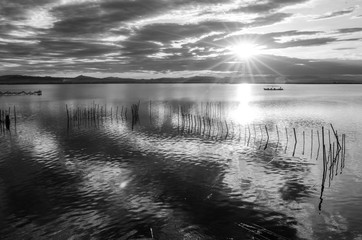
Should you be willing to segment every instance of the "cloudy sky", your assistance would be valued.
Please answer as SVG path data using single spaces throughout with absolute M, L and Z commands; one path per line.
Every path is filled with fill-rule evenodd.
M 115 76 L 140 78 L 173 77 L 199 75 L 236 76 L 243 74 L 272 74 L 276 75 L 309 74 L 362 74 L 362 0 L 197 0 L 9 0 L 0 0 L 0 75 L 16 74 L 63 76 L 76 76 L 80 74 L 101 77 Z

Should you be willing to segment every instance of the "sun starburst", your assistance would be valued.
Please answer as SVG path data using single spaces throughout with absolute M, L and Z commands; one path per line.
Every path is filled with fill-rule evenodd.
M 253 58 L 260 54 L 262 54 L 264 47 L 250 42 L 240 42 L 230 47 L 229 49 L 233 55 L 234 54 L 236 56 L 240 59 L 249 60 L 247 59 Z

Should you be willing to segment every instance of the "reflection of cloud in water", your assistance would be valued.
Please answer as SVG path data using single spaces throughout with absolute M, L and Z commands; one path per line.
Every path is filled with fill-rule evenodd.
M 65 160 L 65 156 L 63 154 L 63 150 L 59 143 L 58 139 L 57 139 L 55 134 L 51 132 L 41 128 L 38 124 L 30 124 L 33 122 L 27 122 L 23 124 L 27 128 L 20 133 L 16 139 L 18 141 L 19 145 L 22 150 L 26 150 L 30 149 L 33 157 L 36 161 L 45 163 L 45 165 L 56 164 L 62 163 L 58 160 Z
M 199 168 L 196 173 L 201 174 L 201 172 L 212 173 L 211 169 L 217 170 L 215 174 L 213 173 L 207 178 L 203 179 L 203 183 L 210 187 L 204 196 L 206 200 L 218 202 L 218 193 L 231 190 L 231 197 L 236 200 L 257 205 L 265 210 L 272 209 L 288 213 L 294 215 L 294 214 L 287 204 L 282 204 L 283 198 L 279 191 L 280 187 L 285 184 L 285 175 L 290 174 L 293 170 L 302 174 L 308 172 L 309 165 L 303 162 L 298 158 L 277 158 L 272 162 L 273 155 L 265 155 L 263 151 L 259 151 L 255 149 L 238 146 L 231 142 L 224 142 L 204 141 L 201 139 L 173 138 L 165 136 L 133 132 L 131 137 L 126 134 L 127 143 L 131 145 L 135 152 L 140 150 L 149 154 L 166 157 L 164 165 L 160 165 L 161 168 L 167 168 L 167 171 L 173 171 L 166 165 L 172 165 L 179 161 L 179 170 L 174 172 L 174 178 L 182 178 L 189 165 Z M 110 124 L 107 129 L 110 133 L 114 132 Z M 196 181 L 192 187 L 195 188 L 200 183 Z M 200 195 L 206 189 L 198 191 Z M 192 177 L 196 180 L 196 175 Z
M 183 135 L 176 133 L 176 129 L 170 130 L 163 125 L 163 129 L 149 129 L 147 124 L 138 126 L 135 131 L 130 131 L 126 123 L 118 123 L 110 121 L 105 121 L 101 128 L 92 133 L 102 144 L 102 150 L 110 152 L 114 156 L 126 154 L 133 162 L 125 168 L 132 169 L 132 175 L 142 178 L 136 180 L 136 185 L 142 184 L 146 178 L 156 180 L 155 185 L 141 187 L 143 191 L 148 188 L 158 189 L 161 193 L 165 192 L 172 198 L 167 200 L 171 205 L 175 204 L 173 197 L 178 198 L 181 190 L 170 189 L 165 183 L 173 182 L 180 185 L 185 185 L 189 181 L 194 181 L 189 188 L 202 188 L 197 192 L 213 203 L 218 204 L 217 196 L 221 193 L 226 194 L 229 198 L 243 203 L 247 202 L 256 206 L 264 211 L 279 211 L 298 219 L 298 228 L 308 227 L 305 221 L 305 215 L 302 209 L 303 201 L 310 201 L 309 197 L 316 190 L 307 187 L 314 185 L 315 179 L 312 175 L 320 176 L 315 172 L 318 168 L 310 166 L 316 164 L 300 154 L 295 157 L 286 157 L 287 154 L 283 155 L 284 150 L 273 142 L 269 142 L 267 150 L 245 147 L 235 139 L 220 140 L 207 139 L 203 136 Z M 143 202 L 146 206 L 150 203 L 157 206 L 159 199 L 154 197 L 146 190 L 147 194 L 140 196 L 135 195 L 135 203 Z M 268 125 L 275 126 L 274 122 L 267 122 L 268 127 L 272 137 L 276 138 L 276 130 Z M 136 163 L 138 154 L 145 158 L 149 158 L 149 162 Z M 294 172 L 298 173 L 302 178 L 291 179 L 287 176 Z M 236 169 L 233 164 L 239 163 L 243 162 L 251 167 L 242 166 Z M 90 133 L 84 128 L 81 133 L 85 139 Z M 177 125 L 174 113 L 173 125 Z M 139 173 L 148 168 L 149 172 Z M 314 212 L 308 212 L 308 216 L 312 216 Z M 289 136 L 291 145 L 294 139 Z M 164 171 L 169 173 L 165 178 Z M 299 184 L 291 184 L 295 180 Z M 202 200 L 196 197 L 195 201 Z M 137 169 L 137 165 L 143 169 Z M 264 146 L 264 142 L 260 143 Z
M 278 173 L 272 174 L 273 173 L 266 174 L 265 170 L 262 165 L 252 164 L 248 163 L 245 159 L 235 159 L 230 162 L 229 168 L 227 170 L 227 174 L 225 174 L 223 182 L 232 189 L 233 193 L 233 197 L 242 199 L 244 201 L 266 204 L 270 207 L 274 207 L 280 204 L 281 200 L 277 191 L 280 185 L 283 184 L 283 175 L 277 174 Z
M 74 161 L 72 165 L 72 171 L 77 171 L 82 177 L 82 181 L 79 187 L 79 191 L 84 193 L 88 196 L 94 196 L 98 197 L 105 194 L 108 201 L 112 202 L 113 206 L 118 206 L 136 214 L 147 214 L 151 215 L 157 213 L 155 217 L 162 218 L 167 216 L 169 212 L 165 206 L 160 206 L 164 204 L 157 203 L 152 195 L 146 194 L 140 190 L 138 185 L 133 183 L 135 181 L 133 172 L 130 170 L 122 167 L 114 161 L 117 159 L 105 159 L 105 161 L 93 160 L 89 159 L 82 161 Z M 113 160 L 111 162 L 107 160 Z
M 109 199 L 113 201 L 115 205 L 123 206 L 131 212 L 138 214 L 148 214 L 165 219 L 172 216 L 173 211 L 182 211 L 181 219 L 188 219 L 187 222 L 201 222 L 201 226 L 205 224 L 214 224 L 214 227 L 207 227 L 211 229 L 224 227 L 219 221 L 238 222 L 241 216 L 251 211 L 255 217 L 247 218 L 252 222 L 262 224 L 266 221 L 263 216 L 269 214 L 271 205 L 261 201 L 257 202 L 247 202 L 242 199 L 233 199 L 229 196 L 230 186 L 223 184 L 224 175 L 233 173 L 227 172 L 229 162 L 245 153 L 243 149 L 232 141 L 225 141 L 217 142 L 204 139 L 194 138 L 190 139 L 151 132 L 141 132 L 137 131 L 119 132 L 116 125 L 109 124 L 99 131 L 91 133 L 103 146 L 94 150 L 88 149 L 87 154 L 94 154 L 101 149 L 110 156 L 104 158 L 106 162 L 99 162 L 103 165 L 117 162 L 124 168 L 130 171 L 131 180 L 125 188 L 120 190 L 123 194 L 118 194 L 110 190 Z M 269 223 L 276 228 L 280 226 L 273 220 L 281 218 L 288 221 L 282 214 L 273 213 Z M 233 236 L 243 229 L 228 228 L 232 233 L 227 233 L 227 229 L 215 233 Z M 79 142 L 88 138 L 88 133 L 84 132 L 73 141 Z M 288 237 L 293 235 L 293 229 L 288 227 L 282 227 Z M 260 210 L 247 210 L 255 207 Z M 267 199 L 268 195 L 264 195 L 263 200 Z M 241 209 L 235 207 L 242 204 Z M 177 218 L 181 218 L 178 213 Z
M 111 191 L 114 193 L 119 192 L 126 187 L 129 181 L 129 171 L 125 169 L 120 168 L 117 166 L 104 165 L 106 164 L 100 162 L 99 164 L 91 163 L 93 164 L 86 163 L 84 167 L 81 167 L 78 163 L 78 167 L 81 171 L 83 176 L 83 180 L 84 188 L 88 189 L 90 188 L 99 191 Z
M 55 139 L 55 137 L 50 134 L 46 133 L 43 132 L 43 133 L 37 136 L 34 136 L 32 143 L 34 146 L 33 151 L 34 149 L 34 154 L 38 156 L 46 155 L 52 153 L 58 153 L 60 149 L 58 147 L 58 143 Z
M 257 215 L 247 219 L 258 224 L 265 224 L 264 216 L 272 215 L 269 223 L 278 230 L 279 225 L 274 220 L 280 218 L 287 219 L 281 214 L 269 212 L 278 210 L 282 213 L 285 209 L 277 204 L 281 199 L 276 187 L 283 182 L 282 176 L 292 169 L 278 165 L 277 161 L 270 162 L 263 154 L 258 155 L 255 149 L 241 147 L 237 141 L 215 141 L 197 138 L 174 137 L 168 134 L 161 134 L 157 132 L 137 131 L 132 132 L 128 129 L 105 120 L 103 128 L 90 131 L 85 130 L 75 131 L 68 148 L 83 149 L 76 152 L 80 155 L 72 155 L 69 160 L 74 162 L 66 164 L 69 170 L 81 176 L 82 180 L 78 186 L 78 191 L 98 201 L 107 201 L 109 209 L 122 208 L 131 219 L 136 219 L 147 215 L 162 219 L 166 219 L 172 215 L 174 209 L 182 210 L 183 214 L 182 218 L 189 222 L 200 222 L 206 224 L 205 216 L 216 227 L 222 227 L 221 221 L 240 221 L 240 216 L 248 212 L 248 207 L 260 209 L 252 211 L 251 215 Z M 235 198 L 235 194 L 229 195 L 229 191 L 241 191 L 235 185 L 238 181 L 232 178 L 243 176 L 242 165 L 237 172 L 233 172 L 233 164 L 238 162 L 240 156 L 244 156 L 243 162 L 253 161 L 254 165 L 250 164 L 248 179 L 242 183 L 248 192 L 244 192 L 242 198 Z M 96 139 L 99 144 L 89 147 L 90 138 Z M 293 229 L 288 227 L 289 236 L 293 235 Z M 76 142 L 76 146 L 71 145 L 72 141 Z M 283 170 L 279 175 L 275 172 Z M 295 170 L 301 169 L 295 165 Z M 240 230 L 234 230 L 234 235 Z M 238 205 L 244 206 L 239 210 Z

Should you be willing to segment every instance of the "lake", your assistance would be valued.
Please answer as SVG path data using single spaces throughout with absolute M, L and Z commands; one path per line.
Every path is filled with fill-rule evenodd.
M 42 96 L 0 96 L 0 109 L 10 113 L 11 124 L 8 131 L 2 124 L 0 134 L 0 239 L 362 239 L 362 204 L 362 141 L 362 85 L 281 85 L 284 91 L 263 91 L 264 85 L 243 84 L 235 85 L 211 84 L 96 84 L 92 85 L 1 85 L 0 91 L 25 91 L 42 90 Z

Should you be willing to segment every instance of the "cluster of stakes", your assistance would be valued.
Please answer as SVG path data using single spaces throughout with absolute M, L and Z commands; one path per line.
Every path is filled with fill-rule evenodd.
M 80 126 L 86 124 L 97 125 L 104 120 L 108 118 L 113 119 L 114 116 L 117 119 L 125 120 L 127 121 L 129 117 L 129 112 L 131 113 L 132 125 L 132 130 L 134 125 L 139 122 L 140 118 L 139 117 L 139 104 L 134 104 L 130 107 L 131 111 L 128 111 L 128 107 L 121 106 L 121 109 L 117 106 L 114 114 L 112 106 L 108 112 L 106 104 L 104 106 L 94 103 L 90 106 L 86 107 L 77 107 L 73 108 L 66 106 L 66 110 L 68 127 L 73 126 Z
M 331 128 L 336 141 L 337 142 L 331 142 L 330 130 L 328 130 L 328 137 L 329 141 L 327 142 L 324 137 L 324 127 L 322 127 L 322 143 L 323 149 L 322 147 L 323 171 L 320 198 L 319 209 L 321 212 L 321 208 L 323 200 L 323 194 L 326 181 L 328 174 L 328 186 L 330 187 L 332 179 L 339 174 L 342 174 L 342 171 L 345 165 L 346 145 L 346 134 L 339 135 L 334 129 L 333 125 L 331 124 Z
M 16 114 L 16 108 L 14 105 L 13 110 L 13 117 L 11 114 L 11 108 L 9 107 L 8 109 L 4 110 L 5 109 L 0 109 L 0 133 L 5 133 L 10 130 L 10 128 L 12 120 L 13 120 L 14 126 L 16 126 L 17 119 Z

